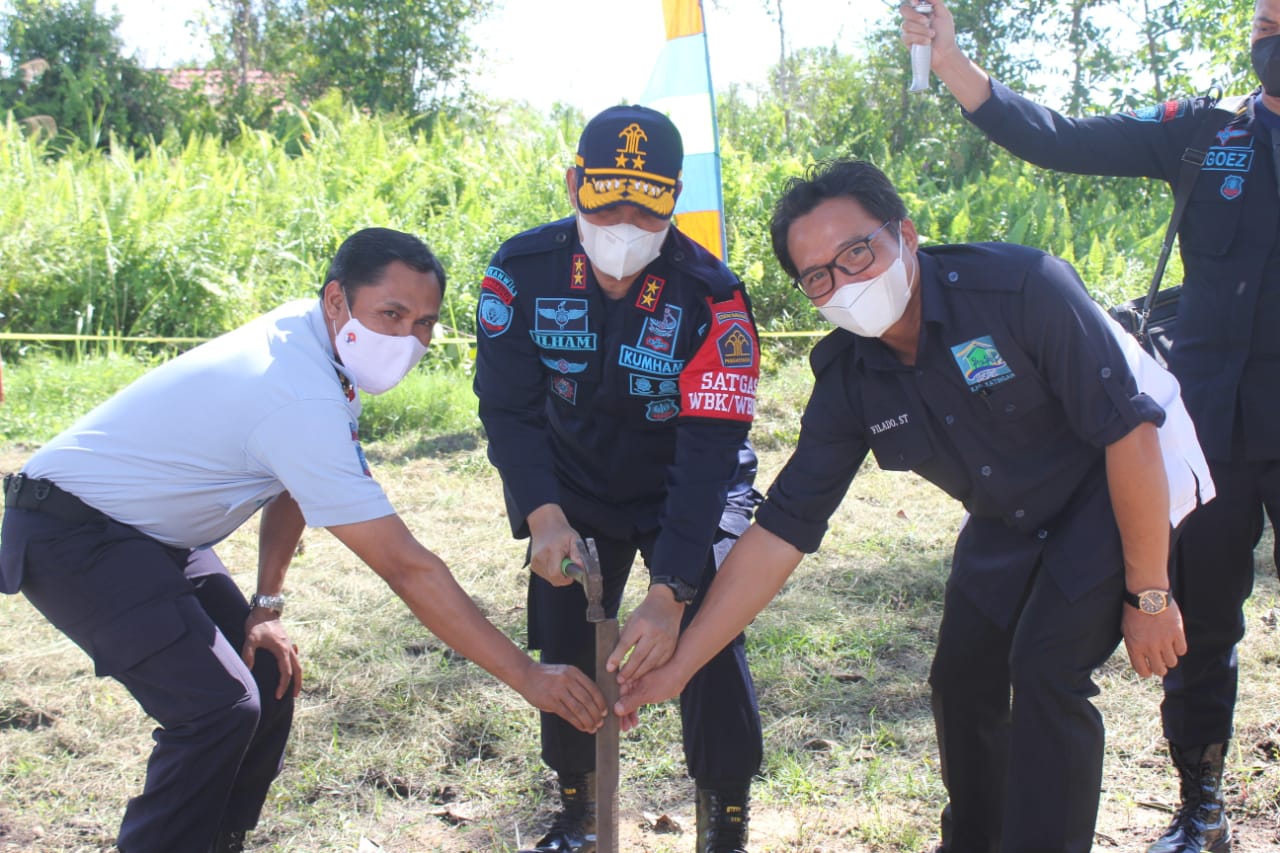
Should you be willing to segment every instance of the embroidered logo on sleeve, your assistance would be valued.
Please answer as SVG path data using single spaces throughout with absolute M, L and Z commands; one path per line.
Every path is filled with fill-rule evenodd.
M 1121 114 L 1144 122 L 1163 123 L 1179 117 L 1185 113 L 1187 106 L 1187 101 L 1175 101 L 1171 100 L 1160 104 L 1149 105 L 1135 110 L 1125 110 Z
M 477 323 L 481 330 L 490 338 L 498 337 L 508 330 L 514 317 L 514 311 L 512 304 L 516 295 L 516 290 L 513 280 L 499 267 L 489 266 L 486 271 L 481 287 L 481 294 L 477 309 Z
M 700 417 L 749 422 L 753 419 L 759 373 L 758 342 L 741 292 L 735 292 L 731 299 L 723 303 L 716 303 L 709 299 L 713 322 L 703 343 L 680 376 L 680 386 L 683 416 Z
M 349 424 L 351 440 L 355 450 L 358 463 L 363 473 L 372 479 L 372 473 L 359 440 L 359 435 L 357 423 L 351 422 Z
M 950 348 L 970 391 L 977 392 L 987 389 L 1015 377 L 1014 373 L 998 351 L 991 336 L 983 336 Z

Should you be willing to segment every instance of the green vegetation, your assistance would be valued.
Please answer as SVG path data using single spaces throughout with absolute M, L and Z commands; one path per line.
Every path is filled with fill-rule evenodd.
M 778 852 L 925 853 L 933 849 L 943 799 L 926 680 L 960 507 L 934 487 L 912 475 L 880 472 L 870 465 L 861 473 L 834 519 L 821 552 L 808 558 L 747 634 L 765 728 L 766 764 L 754 790 L 751 850 Z M 552 790 L 538 757 L 537 715 L 515 695 L 426 632 L 388 588 L 326 532 L 311 530 L 289 576 L 287 626 L 302 650 L 306 677 L 284 771 L 274 786 L 250 849 L 264 853 L 351 853 L 365 837 L 390 853 L 510 853 L 540 834 L 552 804 Z M 110 847 L 126 800 L 142 780 L 152 724 L 117 683 L 94 678 L 88 657 L 47 624 L 21 596 L 0 600 L 0 848 L 96 853 Z M 470 393 L 456 371 L 427 372 L 412 383 L 453 379 L 454 389 L 434 388 L 430 395 L 458 395 L 437 425 L 365 445 L 375 474 L 417 535 L 444 558 L 490 619 L 517 642 L 524 641 L 524 544 L 508 538 L 500 482 L 485 458 L 484 438 L 468 427 Z M 1177 795 L 1158 726 L 1159 684 L 1135 677 L 1121 652 L 1098 673 L 1108 738 L 1098 849 L 1141 852 L 1164 824 Z M 1280 655 L 1275 613 L 1280 595 L 1269 555 L 1270 537 L 1262 546 L 1241 661 L 1241 697 L 1229 769 L 1228 798 L 1240 853 L 1273 850 L 1280 777 L 1275 747 L 1279 693 L 1272 667 Z M 685 777 L 676 704 L 645 710 L 640 728 L 622 738 L 621 838 L 627 853 L 687 853 L 692 843 L 692 783 Z M 790 451 L 784 441 L 808 391 L 807 366 L 792 359 L 763 377 L 757 435 L 772 437 L 761 454 L 760 483 L 770 483 Z M 217 548 L 244 590 L 253 586 L 257 525 L 252 522 Z M 96 395 L 127 358 L 85 359 L 84 370 L 50 378 Z M 0 445 L 0 471 L 21 466 L 26 450 Z M 644 591 L 637 581 L 622 609 L 627 614 Z M 49 406 L 88 407 L 88 398 Z M 30 361 L 14 372 L 21 383 Z

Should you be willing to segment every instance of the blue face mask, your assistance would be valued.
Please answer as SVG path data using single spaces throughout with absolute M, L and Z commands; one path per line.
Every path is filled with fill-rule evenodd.
M 1263 38 L 1253 43 L 1251 50 L 1252 65 L 1265 93 L 1274 97 L 1280 97 L 1280 34 Z

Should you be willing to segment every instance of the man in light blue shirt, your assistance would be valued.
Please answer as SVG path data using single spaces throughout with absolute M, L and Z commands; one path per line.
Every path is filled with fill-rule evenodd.
M 416 541 L 370 473 L 359 444 L 359 390 L 378 394 L 397 384 L 427 350 L 445 289 L 445 270 L 417 237 L 388 229 L 364 229 L 343 242 L 330 267 L 319 299 L 289 303 L 148 373 L 40 449 L 19 474 L 5 478 L 5 511 L 0 549 L 0 591 L 19 592 L 94 659 L 97 675 L 117 678 L 159 724 L 143 792 L 129 802 L 117 842 L 122 853 L 225 853 L 242 850 L 245 833 L 255 826 L 270 784 L 279 769 L 302 676 L 297 653 L 280 622 L 286 570 L 305 526 L 326 527 L 386 581 L 428 629 L 543 710 L 559 714 L 584 731 L 595 731 L 606 710 L 596 687 L 575 667 L 536 664 L 485 618 L 438 557 Z M 257 593 L 247 602 L 210 548 L 262 508 Z

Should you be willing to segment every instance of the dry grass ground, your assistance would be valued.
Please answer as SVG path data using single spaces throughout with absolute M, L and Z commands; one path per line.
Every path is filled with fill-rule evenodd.
M 936 843 L 936 819 L 943 802 L 925 683 L 958 507 L 914 476 L 889 475 L 870 468 L 855 481 L 821 553 L 809 559 L 751 630 L 751 654 L 766 726 L 766 764 L 754 794 L 753 851 L 927 851 Z M 307 675 L 289 755 L 250 847 L 256 851 L 512 851 L 537 837 L 551 802 L 549 780 L 538 763 L 536 716 L 516 695 L 440 645 L 374 575 L 322 531 L 311 531 L 289 577 L 288 625 L 304 654 Z M 109 850 L 125 801 L 140 785 L 152 728 L 128 695 L 113 682 L 94 679 L 88 660 L 17 596 L 0 601 L 0 850 L 95 851 Z M 461 434 L 367 448 L 376 473 L 414 531 L 446 560 L 493 621 L 519 641 L 523 626 L 523 546 L 508 538 L 497 481 L 474 434 Z M 1280 702 L 1277 586 L 1267 540 L 1262 551 L 1242 654 L 1238 737 L 1230 757 L 1230 801 L 1243 853 L 1280 849 Z M 1140 682 L 1117 656 L 1098 674 L 1109 735 L 1097 850 L 1140 851 L 1165 823 L 1176 793 L 1159 732 L 1157 684 Z M 692 787 L 683 774 L 677 715 L 667 706 L 646 711 L 642 729 L 623 737 L 623 850 L 656 853 L 691 850 Z M 778 469 L 795 434 L 807 379 L 799 365 L 785 368 L 761 386 L 765 404 L 756 431 L 766 485 Z M 247 591 L 253 586 L 255 531 L 251 524 L 218 549 Z M 0 453 L 0 470 L 16 469 L 26 454 L 14 447 Z

